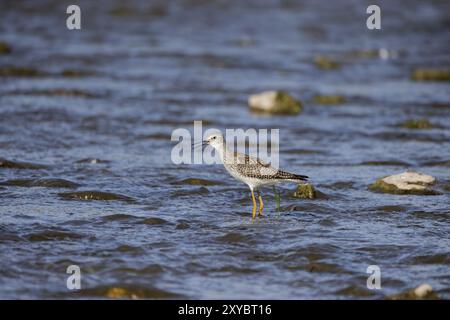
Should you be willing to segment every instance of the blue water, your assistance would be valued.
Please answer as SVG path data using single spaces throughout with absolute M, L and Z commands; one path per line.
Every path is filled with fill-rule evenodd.
M 82 11 L 82 31 L 68 31 L 65 26 L 65 2 L 47 0 L 43 1 L 5 1 L 0 4 L 0 41 L 10 44 L 12 52 L 0 55 L 0 68 L 25 67 L 39 71 L 37 75 L 10 76 L 0 73 L 0 157 L 13 161 L 44 165 L 35 169 L 0 168 L 0 298 L 110 298 L 112 288 L 122 288 L 122 297 L 155 298 L 336 299 L 381 299 L 428 282 L 441 298 L 450 298 L 449 236 L 450 192 L 443 187 L 450 182 L 450 92 L 448 82 L 419 82 L 409 79 L 414 68 L 450 69 L 450 11 L 446 1 L 382 1 L 382 30 L 369 31 L 365 25 L 367 1 L 218 1 L 78 1 Z M 192 130 L 193 120 L 207 121 L 205 128 L 280 128 L 281 168 L 309 176 L 316 189 L 326 195 L 313 200 L 292 198 L 295 185 L 281 186 L 281 209 L 278 213 L 272 189 L 262 190 L 266 202 L 265 217 L 251 222 L 251 196 L 247 187 L 234 181 L 220 165 L 174 165 L 171 160 L 171 132 L 178 127 Z M 373 193 L 367 189 L 376 179 L 410 169 L 437 177 L 438 196 L 403 196 Z M 285 90 L 305 104 L 299 116 L 263 116 L 250 113 L 247 104 L 248 95 L 266 90 Z M 58 194 L 77 191 L 102 191 L 131 197 L 133 201 L 69 200 Z M 63 179 L 80 185 L 74 189 L 37 187 L 17 180 Z M 66 268 L 73 263 L 81 268 L 81 291 L 66 289 Z M 427 118 L 436 128 L 424 130 L 399 129 L 398 124 L 410 118 Z M 381 270 L 381 290 L 369 290 L 366 286 L 368 265 L 378 265 Z M 342 105 L 317 105 L 312 98 L 318 94 L 340 94 L 347 99 Z M 319 70 L 313 60 L 318 55 L 328 56 L 342 64 L 338 70 Z M 202 186 L 182 183 L 190 177 L 222 182 L 218 184 Z M 388 58 L 360 56 L 362 50 L 387 50 Z M 397 164 L 370 165 L 374 162 L 395 160 Z M 79 72 L 75 76 L 67 77 L 67 70 Z

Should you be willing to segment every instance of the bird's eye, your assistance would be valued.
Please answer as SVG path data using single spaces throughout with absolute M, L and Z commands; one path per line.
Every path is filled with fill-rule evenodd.
M 215 136 L 211 138 L 213 139 L 213 140 L 217 138 Z

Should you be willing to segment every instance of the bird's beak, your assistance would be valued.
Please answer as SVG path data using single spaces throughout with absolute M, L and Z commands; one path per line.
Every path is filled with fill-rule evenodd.
M 201 147 L 199 146 L 203 147 L 210 144 L 209 143 L 209 142 L 204 140 L 204 141 L 193 143 L 192 142 L 192 147 L 194 148 Z

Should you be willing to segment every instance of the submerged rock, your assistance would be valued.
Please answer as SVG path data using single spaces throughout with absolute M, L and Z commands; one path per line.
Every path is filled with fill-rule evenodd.
M 76 292 L 76 294 L 81 296 L 88 297 L 104 297 L 112 299 L 169 299 L 180 298 L 181 296 L 175 293 L 170 292 L 160 289 L 152 287 L 146 286 L 145 287 L 137 285 L 128 284 L 118 285 L 109 286 L 111 285 L 82 289 Z
M 51 241 L 76 240 L 84 238 L 84 236 L 80 234 L 68 231 L 63 230 L 59 230 L 49 229 L 50 230 L 39 231 L 41 232 L 32 233 L 26 236 L 27 240 L 33 242 L 47 241 Z
M 36 179 L 38 180 L 32 179 L 15 179 L 11 180 L 0 182 L 0 185 L 6 186 L 29 187 L 35 187 L 56 188 L 77 188 L 79 185 L 76 183 L 67 180 L 61 179 Z
M 18 91 L 14 91 L 10 94 L 20 95 L 24 95 L 55 96 L 79 97 L 88 98 L 92 98 L 97 97 L 97 95 L 90 92 L 80 90 L 76 89 L 71 89 L 56 88 L 52 89 L 48 89 L 36 90 L 24 91 L 20 90 Z
M 159 225 L 166 224 L 169 222 L 161 218 L 155 217 L 144 218 L 140 223 L 142 224 L 151 225 Z
M 313 185 L 308 183 L 304 184 L 300 184 L 298 185 L 296 190 L 293 195 L 294 197 L 298 198 L 311 199 L 315 199 L 316 197 L 316 191 Z
M 106 297 L 114 299 L 121 299 L 125 298 L 132 299 L 161 299 L 174 298 L 179 296 L 171 292 L 166 291 L 155 288 L 151 288 L 137 287 L 131 286 L 129 287 L 113 287 L 106 290 L 105 295 Z
M 241 233 L 235 232 L 230 232 L 218 237 L 217 236 L 216 240 L 227 243 L 238 243 L 243 242 L 247 243 L 251 240 L 249 236 Z
M 317 104 L 342 104 L 346 101 L 344 97 L 339 95 L 316 95 L 313 99 L 314 103 Z
M 247 38 L 243 37 L 241 38 L 239 38 L 232 41 L 232 44 L 237 47 L 248 47 L 253 46 L 257 43 L 255 39 L 251 38 Z
M 50 188 L 76 188 L 80 186 L 79 184 L 63 179 L 41 179 L 34 181 L 33 187 L 34 186 Z
M 450 191 L 450 180 L 448 180 L 444 182 L 442 186 L 443 189 L 447 191 Z
M 7 54 L 11 53 L 11 48 L 8 44 L 4 42 L 0 42 L 0 54 Z
M 127 221 L 136 220 L 140 218 L 138 217 L 133 215 L 117 213 L 118 214 L 113 214 L 104 216 L 100 219 L 103 221 Z
M 429 175 L 424 174 L 415 172 L 405 172 L 398 174 L 389 176 L 379 179 L 368 188 L 372 191 L 384 193 L 395 194 L 427 195 L 439 195 L 440 193 L 430 188 L 430 186 L 434 184 L 436 180 L 435 178 Z
M 2 158 L 0 158 L 0 168 L 19 169 L 43 169 L 47 167 L 43 165 L 34 164 L 32 163 L 22 162 L 17 162 L 9 160 Z
M 59 193 L 58 195 L 62 198 L 68 200 L 92 200 L 111 201 L 115 201 L 113 200 L 119 201 L 132 202 L 135 200 L 130 197 L 118 194 L 106 192 L 94 191 L 80 191 L 78 192 L 73 192 Z
M 110 15 L 117 17 L 127 17 L 136 13 L 134 9 L 130 7 L 124 5 L 120 5 L 116 7 L 111 9 L 109 12 Z
M 191 226 L 187 223 L 189 222 L 183 221 L 180 222 L 176 225 L 176 229 L 178 230 L 182 230 L 187 229 Z
M 205 186 L 222 185 L 223 183 L 219 181 L 202 179 L 198 178 L 188 178 L 183 180 L 175 182 L 172 184 L 181 185 L 198 185 Z
M 96 95 L 90 92 L 80 90 L 76 89 L 66 89 L 58 88 L 56 89 L 52 89 L 46 90 L 36 91 L 37 94 L 53 96 L 58 96 L 77 97 L 92 98 L 96 96 Z
M 248 103 L 251 110 L 258 112 L 273 114 L 297 114 L 301 112 L 302 106 L 301 102 L 295 99 L 287 93 L 282 91 L 268 91 L 253 95 L 251 95 L 248 100 Z
M 394 295 L 387 297 L 387 299 L 392 300 L 412 300 L 429 299 L 434 300 L 439 299 L 439 297 L 433 290 L 431 286 L 431 285 L 425 283 L 413 289 L 409 290 L 406 292 Z
M 413 292 L 416 297 L 420 298 L 424 298 L 428 296 L 433 291 L 431 285 L 427 284 L 423 284 L 415 288 Z
M 340 68 L 340 63 L 330 58 L 323 56 L 316 56 L 314 60 L 315 65 L 319 68 L 325 70 L 335 70 Z
M 34 77 L 42 75 L 43 73 L 33 68 L 23 67 L 9 66 L 5 66 L 7 67 L 1 67 L 0 70 L 0 76 L 4 76 L 29 77 Z
M 166 134 L 158 133 L 154 133 L 156 134 L 141 135 L 137 136 L 136 139 L 141 140 L 148 140 L 146 139 L 153 140 L 162 140 L 166 141 L 168 139 L 168 135 Z M 169 137 L 170 139 L 170 136 Z
M 430 129 L 436 127 L 427 119 L 409 119 L 399 124 L 399 126 L 404 128 L 411 129 Z
M 127 18 L 134 16 L 143 16 L 155 18 L 160 17 L 167 16 L 168 12 L 165 6 L 160 5 L 156 4 L 146 8 L 142 8 L 132 7 L 124 3 L 122 3 L 113 8 L 109 10 L 109 14 L 116 17 Z
M 380 48 L 378 49 L 371 49 L 355 50 L 350 52 L 350 57 L 362 58 L 366 58 L 370 59 L 377 58 L 385 60 L 388 59 L 397 58 L 403 54 L 404 53 L 402 50 L 398 51 L 385 48 Z
M 369 166 L 402 166 L 407 167 L 412 165 L 406 162 L 394 160 L 381 160 L 379 161 L 365 161 L 360 163 L 360 165 Z
M 176 190 L 176 191 L 171 193 L 170 197 L 172 198 L 176 198 L 186 196 L 202 196 L 208 194 L 209 194 L 210 191 L 204 186 L 201 186 L 201 187 L 191 190 Z
M 360 50 L 354 50 L 350 52 L 350 56 L 356 57 L 359 58 L 378 58 L 380 55 L 379 50 L 373 49 L 364 49 Z
M 114 288 L 110 288 L 106 291 L 105 296 L 109 298 L 122 298 L 127 297 L 135 299 L 138 297 L 134 293 L 128 292 L 126 289 L 117 287 L 112 287 Z
M 94 75 L 93 74 L 92 72 L 89 72 L 77 70 L 66 69 L 61 72 L 61 76 L 66 77 L 72 78 L 77 77 L 82 77 Z
M 415 69 L 411 75 L 411 79 L 415 81 L 450 81 L 450 70 L 440 69 Z
M 75 162 L 78 163 L 82 163 L 97 164 L 106 163 L 110 163 L 110 161 L 109 160 L 105 160 L 97 158 L 84 158 L 79 160 Z
M 450 167 L 450 160 L 445 160 L 441 161 L 428 161 L 424 163 L 420 164 L 423 166 L 437 166 Z
M 90 71 L 73 70 L 69 69 L 64 70 L 60 72 L 52 73 L 44 72 L 40 70 L 30 67 L 26 67 L 10 65 L 11 66 L 6 66 L 0 67 L 0 76 L 30 77 L 43 76 L 53 75 L 71 78 L 91 76 L 95 74 Z M 0 42 L 0 54 L 10 53 L 11 51 L 10 47 L 7 47 L 7 44 Z

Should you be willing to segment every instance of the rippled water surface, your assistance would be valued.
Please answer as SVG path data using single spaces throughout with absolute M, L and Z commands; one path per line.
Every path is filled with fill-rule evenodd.
M 82 11 L 82 31 L 67 31 L 64 1 L 2 1 L 0 5 L 0 40 L 11 46 L 11 53 L 0 54 L 0 259 L 0 298 L 101 298 L 115 295 L 144 298 L 214 298 L 280 299 L 331 298 L 383 298 L 428 282 L 441 298 L 450 298 L 449 216 L 450 212 L 450 88 L 448 82 L 419 82 L 409 79 L 414 68 L 450 68 L 450 9 L 447 1 L 382 1 L 382 31 L 369 31 L 365 26 L 367 2 L 363 1 L 218 1 L 78 1 Z M 231 179 L 220 165 L 175 165 L 170 161 L 172 131 L 177 128 L 192 129 L 193 120 L 203 120 L 206 128 L 280 128 L 281 167 L 308 176 L 323 195 L 314 201 L 292 198 L 294 186 L 282 186 L 281 211 L 277 212 L 272 189 L 265 190 L 266 216 L 251 222 L 251 200 L 248 188 Z M 378 178 L 410 169 L 436 176 L 441 196 L 404 196 L 373 193 L 366 188 Z M 305 103 L 299 116 L 263 116 L 250 113 L 246 104 L 249 94 L 274 89 L 287 91 Z M 73 263 L 82 270 L 82 290 L 74 292 L 66 289 L 66 268 Z M 382 268 L 382 290 L 366 289 L 366 267 L 373 264 Z M 410 118 L 427 118 L 435 127 L 424 130 L 401 129 L 398 124 Z M 318 94 L 340 94 L 347 100 L 342 105 L 317 105 L 312 98 Z M 338 70 L 320 70 L 314 64 L 314 58 L 321 54 L 340 62 Z M 190 178 L 206 179 L 205 185 L 192 184 Z M 382 54 L 362 54 L 368 50 L 381 50 Z

